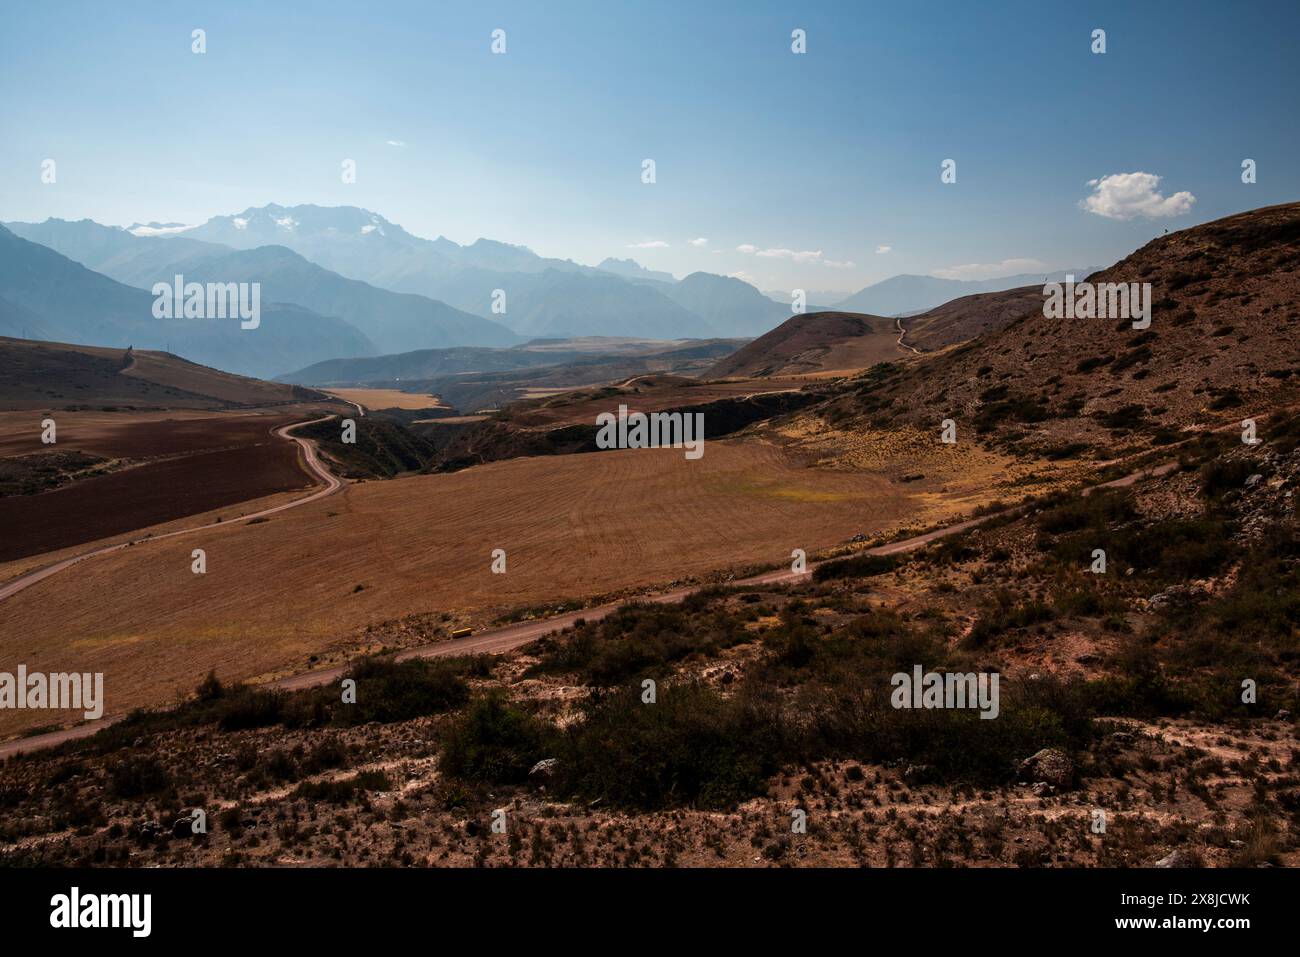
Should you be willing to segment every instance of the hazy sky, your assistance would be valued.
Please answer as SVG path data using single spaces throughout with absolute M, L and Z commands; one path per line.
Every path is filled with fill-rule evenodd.
M 279 3 L 47 2 L 0 7 L 0 220 L 198 221 L 270 202 L 364 206 L 420 235 L 469 242 L 484 235 L 586 263 L 629 255 L 652 269 L 740 274 L 764 289 L 850 290 L 901 271 L 972 277 L 1072 266 L 1106 265 L 1158 234 L 1237 211 L 1300 198 L 1300 5 L 1295 2 L 983 3 L 533 2 L 515 4 L 346 2 Z M 57 162 L 57 183 L 42 184 L 39 168 L 46 157 Z M 1245 157 L 1258 163 L 1258 183 L 1240 182 Z M 193 29 L 206 29 L 207 53 L 190 52 Z M 807 54 L 790 52 L 795 27 L 807 32 Z M 1093 29 L 1106 29 L 1106 54 L 1090 52 Z M 940 183 L 940 163 L 957 162 L 957 183 Z M 356 160 L 357 183 L 341 183 L 342 160 Z M 506 54 L 491 53 L 491 32 L 506 30 Z M 656 184 L 640 181 L 645 158 L 656 161 Z

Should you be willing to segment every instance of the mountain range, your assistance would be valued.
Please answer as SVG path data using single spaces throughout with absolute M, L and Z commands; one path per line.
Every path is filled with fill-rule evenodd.
M 521 337 L 622 336 L 630 335 L 675 338 L 759 335 L 788 316 L 788 310 L 739 280 L 699 273 L 678 283 L 669 273 L 647 271 L 633 261 L 608 259 L 597 268 L 539 256 L 526 248 L 484 239 L 464 247 L 441 236 L 433 241 L 417 237 L 375 213 L 357 207 L 267 206 L 213 218 L 197 226 L 153 222 L 122 229 L 87 220 L 5 224 L 18 236 L 51 247 L 67 257 L 126 284 L 146 288 L 179 272 L 201 270 L 222 281 L 242 281 L 247 267 L 261 263 L 294 273 L 291 280 L 278 273 L 256 277 L 265 285 L 264 294 L 355 322 L 385 353 L 457 345 L 507 345 Z M 439 309 L 437 337 L 412 341 L 410 327 L 390 331 L 391 320 L 367 322 L 337 303 L 337 297 L 306 294 L 297 285 L 306 280 L 304 261 L 338 276 L 391 292 L 413 294 L 492 323 L 468 335 L 474 324 Z M 221 258 L 235 251 L 249 252 L 270 247 L 291 251 L 299 257 L 295 262 L 278 253 L 263 260 Z M 215 268 L 236 265 L 235 275 L 215 275 Z M 319 272 L 309 286 L 325 281 Z
M 120 283 L 37 243 L 30 242 L 0 226 L 0 335 L 102 346 L 157 348 L 228 371 L 265 377 L 294 366 L 309 354 L 322 359 L 338 355 L 373 354 L 376 346 L 361 332 L 340 318 L 322 315 L 292 303 L 264 303 L 259 328 L 245 331 L 237 321 L 200 319 L 159 320 L 153 316 L 154 297 L 149 291 Z
M 759 335 L 786 315 L 750 286 L 739 292 L 737 300 L 703 304 L 703 311 L 683 307 L 672 293 L 678 284 L 670 274 L 645 270 L 633 261 L 608 259 L 597 268 L 538 255 L 525 247 L 482 238 L 465 246 L 443 237 L 430 240 L 415 236 L 376 213 L 355 207 L 279 206 L 274 204 L 220 217 L 171 236 L 247 249 L 270 244 L 285 246 L 329 270 L 388 289 L 427 296 L 500 323 L 525 336 L 653 336 L 663 338 Z M 743 307 L 756 295 L 763 303 L 764 313 L 753 315 Z M 497 290 L 504 292 L 504 312 L 493 310 Z
M 44 280 L 23 286 L 13 268 L 0 286 L 0 332 L 115 346 L 138 340 L 144 347 L 185 349 L 184 357 L 250 375 L 278 374 L 323 360 L 465 346 L 502 348 L 536 337 L 754 338 L 777 327 L 791 310 L 742 280 L 698 271 L 680 280 L 627 259 L 608 258 L 595 267 L 538 255 L 525 247 L 484 239 L 463 246 L 446 238 L 423 239 L 371 211 L 355 207 L 283 206 L 272 204 L 190 226 L 174 222 L 136 223 L 125 229 L 87 220 L 7 224 L 6 244 L 34 267 L 52 271 Z M 262 302 L 275 316 L 269 336 L 231 339 L 228 331 L 193 329 L 189 320 L 174 320 L 164 329 L 127 289 L 147 290 L 180 274 L 189 282 L 260 282 Z M 904 275 L 868 286 L 834 308 L 884 316 L 913 314 L 960 296 L 1042 282 L 1044 277 L 1023 275 L 977 282 Z M 63 263 L 14 244 L 15 240 L 38 244 L 61 255 Z M 71 287 L 45 296 L 39 292 L 57 280 Z M 86 271 L 69 270 L 68 261 Z

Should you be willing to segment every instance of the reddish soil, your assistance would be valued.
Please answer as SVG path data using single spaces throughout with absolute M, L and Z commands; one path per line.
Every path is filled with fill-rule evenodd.
M 275 427 L 308 417 L 296 410 L 269 415 L 246 412 L 218 413 L 183 410 L 170 412 L 94 412 L 88 411 L 0 412 L 0 456 L 19 456 L 58 450 L 75 450 L 115 459 L 141 459 L 262 442 Z M 57 426 L 57 445 L 51 446 L 41 443 L 41 421 L 47 417 L 54 419 Z
M 64 438 L 58 445 L 131 460 L 115 471 L 36 495 L 0 498 L 0 524 L 7 532 L 0 541 L 0 561 L 8 561 L 59 549 L 312 484 L 299 466 L 296 446 L 271 436 L 271 429 L 295 420 L 292 416 L 241 416 L 230 418 L 219 416 L 197 419 L 129 422 L 81 444 Z M 35 449 L 43 448 L 34 432 Z

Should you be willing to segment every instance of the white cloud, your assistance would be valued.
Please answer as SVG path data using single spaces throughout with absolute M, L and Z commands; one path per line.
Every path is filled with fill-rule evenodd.
M 1080 202 L 1080 207 L 1086 211 L 1107 218 L 1122 220 L 1130 220 L 1141 217 L 1151 219 L 1179 216 L 1189 212 L 1196 199 L 1189 191 L 1181 191 L 1166 197 L 1159 192 L 1160 176 L 1144 172 L 1113 174 L 1089 181 L 1087 185 L 1093 188 L 1093 193 Z
M 932 275 L 941 278 L 963 280 L 978 280 L 996 278 L 1030 272 L 1044 271 L 1047 264 L 1032 258 L 1010 258 L 994 263 L 978 263 L 966 264 L 933 270 Z
M 878 245 L 876 248 L 876 254 L 886 254 L 892 252 L 892 246 L 888 245 Z
M 821 263 L 832 268 L 850 268 L 856 264 L 849 262 L 841 262 L 825 259 L 823 250 L 795 250 L 787 248 L 767 248 L 761 249 L 752 244 L 743 244 L 736 247 L 737 252 L 753 255 L 761 258 L 784 259 L 799 264 L 808 264 Z
M 764 258 L 774 258 L 787 259 L 797 263 L 812 263 L 821 260 L 823 254 L 822 250 L 810 251 L 797 251 L 784 248 L 769 248 L 755 251 L 755 255 Z
M 627 248 L 642 249 L 656 249 L 669 248 L 669 243 L 659 240 L 650 240 L 639 243 L 629 244 Z
M 138 237 L 165 236 L 183 232 L 195 228 L 194 226 L 177 224 L 164 226 L 142 225 L 138 224 L 131 227 L 126 231 Z
M 738 270 L 728 274 L 728 278 L 735 278 L 753 285 L 757 285 L 756 279 L 750 274 L 743 270 Z
M 407 142 L 400 140 L 390 139 L 386 141 L 386 145 L 394 147 L 403 147 L 407 146 Z
M 708 242 L 707 238 L 699 237 L 688 241 L 690 246 L 698 248 L 706 246 Z

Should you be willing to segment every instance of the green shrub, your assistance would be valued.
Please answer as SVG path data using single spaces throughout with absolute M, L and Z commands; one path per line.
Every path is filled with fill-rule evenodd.
M 1051 606 L 1037 599 L 1021 602 L 1016 602 L 1009 592 L 1001 589 L 991 601 L 983 604 L 964 642 L 968 648 L 982 648 L 996 638 L 1011 629 L 1023 628 L 1051 620 L 1055 617 L 1055 611 Z
M 1039 514 L 1036 521 L 1037 526 L 1041 531 L 1054 535 L 1091 528 L 1096 529 L 1105 528 L 1113 523 L 1127 521 L 1136 517 L 1137 513 L 1131 493 L 1115 491 L 1097 491 L 1085 496 L 1074 497 L 1046 509 Z
M 900 564 L 899 558 L 895 555 L 861 554 L 845 558 L 826 561 L 813 568 L 813 580 L 818 582 L 842 578 L 863 578 L 883 574 L 893 570 Z
M 661 686 L 655 704 L 642 703 L 640 688 L 633 686 L 605 696 L 567 736 L 561 766 L 564 792 L 588 799 L 600 798 L 614 805 L 647 809 L 680 806 L 723 808 L 765 792 L 767 779 L 778 770 L 787 751 L 786 734 L 778 708 L 745 695 L 725 699 L 704 685 Z
M 982 784 L 1001 784 L 1013 779 L 1020 761 L 1046 746 L 1070 751 L 1085 745 L 1092 735 L 1091 715 L 1081 685 L 1047 676 L 1033 681 L 1015 681 L 999 676 L 999 714 L 995 720 L 981 719 L 979 709 L 897 709 L 891 705 L 890 675 L 882 673 L 811 690 L 805 701 L 811 712 L 808 735 L 813 753 L 849 757 L 871 762 L 903 761 L 926 770 L 923 775 L 932 780 L 962 780 Z M 926 670 L 944 671 L 954 667 L 936 659 Z
M 356 703 L 351 705 L 338 704 L 332 707 L 333 722 L 340 724 L 359 724 L 373 722 L 392 723 L 444 712 L 462 706 L 469 698 L 469 687 L 460 674 L 462 663 L 446 659 L 412 659 L 400 662 L 370 656 L 355 663 L 347 674 L 356 681 Z
M 1147 523 L 1134 523 L 1113 528 L 1093 527 L 1062 536 L 1044 545 L 1051 555 L 1065 564 L 1083 568 L 1091 563 L 1093 549 L 1104 549 L 1111 567 L 1130 567 L 1160 582 L 1180 582 L 1213 575 L 1238 554 L 1232 538 L 1234 527 L 1231 522 L 1217 518 L 1175 519 Z
M 220 728 L 226 731 L 252 729 L 278 724 L 283 720 L 286 698 L 285 693 L 277 691 L 263 691 L 242 686 L 228 690 L 214 702 L 213 712 Z
M 466 712 L 449 727 L 443 739 L 441 767 L 444 772 L 455 777 L 500 784 L 523 782 L 536 761 L 553 756 L 559 733 L 547 723 L 509 704 L 504 694 L 498 692 L 475 699 Z
M 712 655 L 749 637 L 740 620 L 722 610 L 706 611 L 708 605 L 717 595 L 695 595 L 682 605 L 636 604 L 625 606 L 602 620 L 577 625 L 571 633 L 554 637 L 538 643 L 540 658 L 529 674 L 576 673 L 592 684 L 606 686 L 616 684 L 676 662 L 696 653 Z
M 1202 494 L 1212 499 L 1221 497 L 1225 492 L 1242 488 L 1246 479 L 1254 472 L 1256 463 L 1245 459 L 1230 459 L 1220 458 L 1206 463 L 1202 468 L 1200 473 Z

